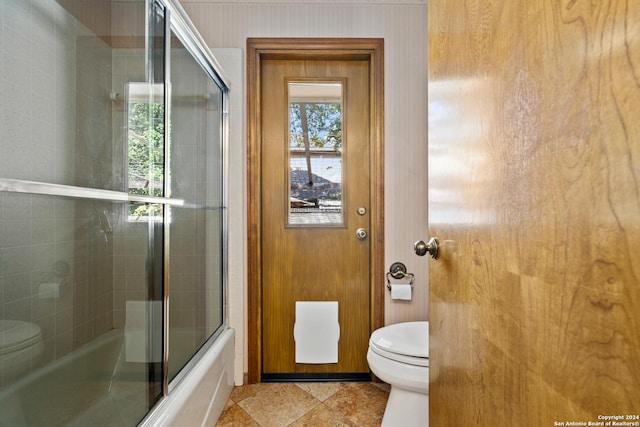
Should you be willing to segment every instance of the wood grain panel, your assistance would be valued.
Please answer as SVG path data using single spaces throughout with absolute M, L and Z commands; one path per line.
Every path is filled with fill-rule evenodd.
M 275 59 L 262 61 L 262 103 L 265 107 L 262 114 L 262 253 L 262 307 L 263 373 L 309 373 L 368 372 L 366 353 L 370 332 L 369 315 L 370 311 L 369 240 L 359 241 L 355 236 L 355 228 L 362 227 L 370 231 L 369 215 L 360 216 L 355 212 L 358 205 L 370 210 L 369 179 L 370 175 L 368 61 L 345 61 Z M 343 80 L 343 120 L 344 140 L 342 167 L 344 171 L 343 194 L 344 226 L 288 226 L 289 187 L 288 126 L 289 104 L 287 86 L 289 81 L 307 80 Z M 293 334 L 296 301 L 337 301 L 339 305 L 340 339 L 338 347 L 338 364 L 296 364 Z
M 249 363 L 248 382 L 259 382 L 264 364 L 263 328 L 270 319 L 262 304 L 268 298 L 287 300 L 291 295 L 277 291 L 269 297 L 263 286 L 281 282 L 307 283 L 314 286 L 304 285 L 303 294 L 316 297 L 335 296 L 342 293 L 340 318 L 347 318 L 350 310 L 357 310 L 360 314 L 350 328 L 361 328 L 360 323 L 366 323 L 370 331 L 383 325 L 384 319 L 384 289 L 378 284 L 384 281 L 384 220 L 383 103 L 383 42 L 379 39 L 249 39 L 247 45 L 248 57 L 248 155 L 248 244 L 250 249 L 248 254 L 249 310 Z M 367 156 L 372 172 L 369 182 L 370 207 L 369 211 L 371 228 L 369 232 L 368 243 L 371 260 L 369 264 L 368 309 L 365 313 L 352 302 L 354 281 L 350 277 L 349 270 L 360 271 L 363 267 L 345 265 L 342 259 L 334 260 L 340 266 L 334 277 L 329 276 L 319 281 L 316 270 L 312 270 L 313 260 L 297 260 L 301 262 L 309 262 L 310 269 L 294 271 L 295 264 L 290 263 L 279 271 L 265 273 L 262 268 L 264 259 L 282 254 L 283 246 L 295 244 L 295 239 L 286 242 L 276 236 L 265 236 L 268 231 L 261 220 L 267 209 L 261 202 L 274 193 L 263 172 L 264 165 L 270 162 L 263 146 L 263 115 L 268 106 L 262 102 L 262 62 L 276 59 L 293 58 L 297 60 L 363 61 L 367 64 L 368 86 L 370 105 L 368 109 L 368 134 L 371 141 L 371 149 Z M 337 372 L 353 372 L 354 361 L 364 367 L 366 350 L 366 343 L 345 346 L 339 350 L 339 357 L 344 361 Z M 317 247 L 326 250 L 323 230 L 309 230 L 316 233 Z M 293 324 L 293 311 L 283 313 L 286 319 L 284 329 Z M 281 343 L 291 339 L 291 331 L 285 329 L 282 334 Z M 274 246 L 267 251 L 262 248 L 263 241 L 271 242 Z M 326 287 L 327 283 L 341 284 L 344 289 Z M 326 272 L 332 268 L 331 262 L 322 264 Z M 273 348 L 280 348 L 280 343 L 270 344 Z M 314 372 L 323 372 L 324 368 L 316 367 Z M 357 117 L 358 111 L 347 114 Z
M 463 1 L 433 0 L 429 4 L 429 169 L 431 234 L 442 238 L 442 257 L 430 267 L 431 370 L 430 409 L 432 425 L 551 425 L 573 421 L 598 421 L 598 415 L 640 415 L 640 143 L 640 1 Z

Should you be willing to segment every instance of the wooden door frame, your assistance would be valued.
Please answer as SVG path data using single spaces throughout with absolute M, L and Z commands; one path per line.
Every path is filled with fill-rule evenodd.
M 370 116 L 370 135 L 371 139 L 370 162 L 370 189 L 371 199 L 370 214 L 371 222 L 369 235 L 370 241 L 370 287 L 371 291 L 370 312 L 371 331 L 384 325 L 384 282 L 385 278 L 384 255 L 384 93 L 383 39 L 341 38 L 247 38 L 247 188 L 248 273 L 248 383 L 260 383 L 262 372 L 262 330 L 261 319 L 262 295 L 261 254 L 261 136 L 260 73 L 262 60 L 276 59 L 359 60 L 368 60 L 369 66 L 371 111 Z

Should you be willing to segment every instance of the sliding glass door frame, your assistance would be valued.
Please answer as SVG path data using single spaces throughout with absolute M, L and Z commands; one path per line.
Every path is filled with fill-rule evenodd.
M 164 185 L 165 196 L 171 201 L 171 168 L 169 163 L 171 158 L 171 127 L 168 123 L 171 119 L 172 84 L 171 49 L 174 33 L 213 83 L 219 87 L 222 93 L 221 108 L 222 118 L 221 122 L 222 164 L 222 209 L 222 265 L 221 274 L 223 317 L 221 326 L 208 338 L 206 342 L 173 379 L 169 379 L 169 314 L 167 309 L 170 299 L 171 282 L 169 277 L 170 237 L 169 227 L 165 226 L 164 243 L 164 304 L 165 310 L 163 330 L 164 336 L 163 390 L 166 397 L 175 388 L 228 325 L 227 279 L 228 275 L 228 222 L 227 218 L 228 194 L 228 135 L 229 121 L 228 116 L 229 84 L 222 72 L 222 68 L 210 51 L 204 40 L 195 29 L 185 11 L 176 0 L 151 0 L 165 8 L 165 54 L 164 58 L 165 80 L 165 104 L 166 108 L 165 123 L 165 169 L 166 173 Z M 164 209 L 164 223 L 169 224 L 168 209 Z
M 157 205 L 162 206 L 163 222 L 149 221 L 149 252 L 154 260 L 159 259 L 161 263 L 161 274 L 155 261 L 150 262 L 147 271 L 149 279 L 149 296 L 155 297 L 157 292 L 158 274 L 162 280 L 161 296 L 163 309 L 162 324 L 163 329 L 161 381 L 161 394 L 160 401 L 169 394 L 216 339 L 228 326 L 227 278 L 228 272 L 228 222 L 227 218 L 228 194 L 228 112 L 229 84 L 222 73 L 222 69 L 178 2 L 173 0 L 147 0 L 146 41 L 146 83 L 154 84 L 157 73 L 161 71 L 164 88 L 163 100 L 165 108 L 164 123 L 164 171 L 170 171 L 170 148 L 171 62 L 171 37 L 174 32 L 209 78 L 220 88 L 222 95 L 221 127 L 222 205 L 220 209 L 222 214 L 221 267 L 222 323 L 206 342 L 170 383 L 168 374 L 169 354 L 168 340 L 169 322 L 167 309 L 170 298 L 170 284 L 168 272 L 168 266 L 170 254 L 169 213 L 170 207 L 184 207 L 185 200 L 172 197 L 170 175 L 164 175 L 163 196 L 134 194 L 128 191 L 128 185 L 121 191 L 19 179 L 0 177 L 0 192 L 52 196 L 74 199 Z M 154 41 L 153 16 L 158 7 L 164 14 L 163 53 L 161 57 L 156 56 Z M 150 391 L 149 403 L 158 404 L 156 395 Z M 154 242 L 161 233 L 161 246 Z M 157 367 L 150 367 L 150 375 L 155 375 L 151 370 L 157 371 Z M 117 100 L 117 93 L 112 100 Z

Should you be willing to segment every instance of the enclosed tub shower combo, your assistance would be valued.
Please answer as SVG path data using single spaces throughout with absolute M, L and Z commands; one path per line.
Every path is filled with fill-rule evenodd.
M 219 414 L 232 387 L 233 331 L 228 328 L 225 302 L 227 269 L 226 160 L 228 82 L 180 6 L 172 0 L 125 1 L 10 0 L 0 2 L 0 269 L 0 426 L 109 426 L 210 424 Z

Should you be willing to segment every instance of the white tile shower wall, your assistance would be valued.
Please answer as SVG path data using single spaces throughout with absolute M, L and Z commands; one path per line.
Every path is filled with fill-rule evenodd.
M 145 268 L 148 250 L 146 243 L 148 234 L 148 224 L 141 222 L 129 222 L 125 217 L 116 229 L 114 236 L 113 277 L 114 283 L 113 304 L 114 328 L 123 328 L 125 323 L 126 301 L 141 301 L 147 299 L 146 273 Z
M 114 233 L 113 268 L 114 287 L 113 300 L 113 322 L 115 328 L 124 328 L 126 301 L 131 300 L 147 300 L 146 272 L 144 268 L 148 253 L 148 225 L 144 222 L 131 221 L 128 216 L 127 206 L 123 206 L 118 212 Z M 112 70 L 111 93 L 119 95 L 124 99 L 127 94 L 127 82 L 145 82 L 145 75 L 144 50 L 139 48 L 117 48 L 112 50 Z M 112 176 L 125 176 L 126 161 L 124 153 L 127 139 L 126 106 L 124 102 L 112 102 L 112 124 L 113 134 L 112 151 L 114 160 L 112 166 Z M 127 182 L 122 181 L 117 186 L 118 191 L 126 191 Z M 117 19 L 114 24 L 121 21 Z M 133 22 L 139 22 L 137 18 Z
M 85 108 L 96 94 L 105 92 L 105 75 L 110 72 L 110 49 L 55 1 L 48 0 L 0 1 L 0 160 L 1 177 L 75 185 L 92 185 L 84 176 L 98 176 L 97 186 L 109 184 L 99 165 L 105 159 L 99 149 L 112 138 L 110 130 L 101 129 L 102 134 L 96 138 L 90 129 L 79 129 L 78 123 L 94 125 L 104 122 L 104 112 L 108 107 L 102 105 L 100 110 Z M 44 362 L 62 356 L 112 325 L 110 317 L 110 268 L 105 269 L 103 264 L 111 261 L 108 247 L 88 255 L 87 249 L 104 237 L 91 228 L 93 205 L 48 197 L 2 193 L 0 197 L 0 318 L 31 321 L 41 326 L 45 343 Z M 58 299 L 41 298 L 38 292 L 44 276 L 50 273 L 56 260 L 69 264 L 70 274 Z M 78 83 L 91 80 L 91 93 L 78 88 Z M 83 47 L 94 55 L 90 58 L 80 59 Z

